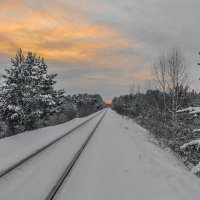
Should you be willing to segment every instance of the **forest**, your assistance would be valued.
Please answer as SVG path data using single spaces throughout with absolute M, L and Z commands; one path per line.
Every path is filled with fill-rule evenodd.
M 115 97 L 112 101 L 112 109 L 116 111 L 120 114 L 134 120 L 151 132 L 151 141 L 163 148 L 167 148 L 174 152 L 179 157 L 180 157 L 187 166 L 193 166 L 193 172 L 200 175 L 200 166 L 198 165 L 200 158 L 199 154 L 200 144 L 200 123 L 198 118 L 200 111 L 200 93 L 193 89 L 189 83 L 188 79 L 187 62 L 185 57 L 179 49 L 174 48 L 169 52 L 159 56 L 152 67 L 152 80 L 146 84 L 146 88 L 143 92 L 133 84 L 130 87 L 130 94 Z M 55 89 L 56 79 L 57 74 L 49 74 L 47 65 L 44 59 L 31 52 L 26 55 L 20 49 L 11 61 L 10 69 L 6 69 L 1 82 L 0 103 L 0 116 L 1 120 L 0 129 L 0 138 L 11 136 L 20 133 L 44 127 L 56 125 L 66 122 L 76 117 L 85 117 L 106 107 L 106 106 L 100 94 L 81 94 L 67 95 L 64 90 L 59 90 Z
M 130 94 L 116 97 L 113 100 L 112 108 L 122 115 L 134 120 L 142 126 L 149 130 L 151 134 L 151 140 L 162 148 L 166 148 L 174 152 L 179 157 L 180 157 L 187 166 L 193 166 L 193 173 L 200 174 L 200 168 L 198 164 L 200 160 L 200 140 L 199 142 L 200 134 L 200 124 L 199 119 L 200 107 L 199 109 L 200 101 L 200 93 L 191 88 L 188 82 L 187 63 L 186 59 L 179 49 L 173 49 L 172 51 L 158 57 L 152 68 L 152 75 L 153 79 L 151 83 L 148 83 L 145 92 L 137 91 L 135 85 L 132 85 L 130 89 Z
M 0 87 L 0 116 L 1 120 L 0 129 L 0 138 L 1 138 L 17 134 L 22 132 L 44 127 L 55 125 L 66 122 L 76 117 L 83 117 L 102 109 L 104 106 L 103 98 L 98 94 L 90 94 L 66 95 L 64 90 L 56 90 L 55 87 L 56 82 L 55 78 L 58 74 L 48 74 L 48 67 L 44 59 L 31 52 L 26 55 L 25 56 L 21 49 L 17 53 L 15 57 L 11 59 L 11 64 L 10 69 L 6 69 L 4 74 L 2 75 L 2 79 Z

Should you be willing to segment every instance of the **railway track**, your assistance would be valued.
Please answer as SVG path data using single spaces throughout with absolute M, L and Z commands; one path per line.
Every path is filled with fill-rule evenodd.
M 74 156 L 69 164 L 67 165 L 65 170 L 64 171 L 58 179 L 56 183 L 45 199 L 46 200 L 53 200 L 55 196 L 59 190 L 61 186 L 66 179 L 69 174 L 71 171 L 73 167 L 78 160 L 82 152 L 83 152 L 87 145 L 94 133 L 97 128 L 103 119 L 106 113 L 107 112 L 105 112 L 95 126 L 92 130 L 91 132 L 84 142 L 78 150 L 76 154 Z
M 34 157 L 36 156 L 45 150 L 50 147 L 54 144 L 58 142 L 74 131 L 83 126 L 99 115 L 103 112 L 105 111 L 100 111 L 100 112 L 83 122 L 78 125 L 75 127 L 74 127 L 63 135 L 50 142 L 44 146 L 39 149 L 36 150 L 27 156 L 20 160 L 14 164 L 13 164 L 7 168 L 1 171 L 0 172 L 0 178 L 1 178 L 8 174 L 17 168 L 33 158 Z

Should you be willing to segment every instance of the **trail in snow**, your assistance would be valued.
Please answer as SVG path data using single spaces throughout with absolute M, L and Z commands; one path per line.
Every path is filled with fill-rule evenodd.
M 148 141 L 148 132 L 140 126 L 125 119 L 118 115 L 113 111 L 109 110 L 90 142 L 73 169 L 69 177 L 64 183 L 56 197 L 57 200 L 64 200 L 68 199 L 79 200 L 131 200 L 129 199 L 141 200 L 199 200 L 200 196 L 200 180 L 189 172 L 180 161 L 168 152 L 161 149 Z
M 56 200 L 63 200 L 67 199 L 78 200 L 128 200 L 132 199 L 141 200 L 199 200 L 200 194 L 200 179 L 190 173 L 179 160 L 169 153 L 161 149 L 157 146 L 149 142 L 147 131 L 132 121 L 124 119 L 113 111 L 109 109 L 105 117 L 97 129 L 88 145 L 81 155 L 74 167 L 56 196 Z M 85 126 L 77 130 L 59 142 L 59 145 L 54 145 L 45 151 L 0 180 L 0 199 L 21 200 L 40 200 L 44 199 L 73 156 L 76 151 L 80 146 L 102 114 Z M 0 141 L 0 168 L 11 162 L 23 156 L 65 132 L 88 118 L 77 119 L 67 123 L 53 127 L 46 128 L 34 131 L 30 134 L 26 133 L 4 139 Z
M 71 160 L 80 147 L 84 142 L 102 115 L 101 113 L 100 115 L 91 120 L 91 121 L 82 127 L 81 127 L 57 143 L 55 144 L 24 164 L 1 179 L 0 180 L 0 199 L 21 200 L 44 200 L 48 194 Z
M 64 135 L 69 131 L 71 130 L 80 124 L 86 121 L 101 112 L 102 111 L 99 112 L 91 115 L 87 117 L 81 118 L 76 118 L 66 123 L 60 125 L 47 127 L 45 128 L 39 129 L 32 131 L 21 133 L 21 134 L 6 138 L 0 140 L 0 172 L 1 172 L 33 153 L 37 150 L 40 149 L 45 146 L 51 142 Z

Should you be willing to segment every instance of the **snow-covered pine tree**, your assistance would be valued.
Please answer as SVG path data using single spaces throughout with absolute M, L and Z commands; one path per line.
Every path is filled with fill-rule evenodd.
M 47 66 L 43 58 L 38 57 L 30 51 L 25 57 L 21 49 L 20 49 L 14 59 L 10 59 L 12 64 L 10 69 L 5 69 L 6 73 L 7 74 L 3 75 L 4 80 L 1 89 L 0 96 L 0 100 L 2 104 L 0 108 L 1 110 L 2 118 L 8 125 L 10 132 L 14 134 L 27 130 L 31 130 L 41 126 L 41 122 L 44 123 L 48 120 L 49 116 L 54 113 L 59 111 L 60 106 L 64 103 L 64 90 L 55 90 L 53 85 L 57 82 L 53 79 L 58 75 L 56 74 L 47 74 Z

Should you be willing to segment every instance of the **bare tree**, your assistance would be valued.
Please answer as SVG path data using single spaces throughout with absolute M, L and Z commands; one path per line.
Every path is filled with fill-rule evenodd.
M 166 91 L 167 83 L 167 63 L 166 56 L 164 55 L 160 55 L 157 62 L 154 63 L 153 69 L 152 73 L 153 71 L 153 77 L 156 82 L 157 80 L 158 85 L 164 93 Z
M 146 80 L 144 83 L 144 89 L 145 91 L 157 89 L 156 84 L 155 86 L 155 81 L 153 80 Z
M 141 85 L 139 84 L 137 84 L 136 91 L 137 94 L 141 93 Z
M 164 111 L 164 115 L 166 111 L 166 97 L 167 81 L 167 76 L 168 78 L 167 69 L 167 60 L 165 55 L 160 55 L 157 62 L 156 61 L 153 67 L 153 72 L 152 70 L 154 81 L 158 83 L 158 87 L 160 88 L 163 93 L 163 97 Z
M 130 94 L 134 94 L 133 95 L 141 92 L 141 86 L 138 84 L 133 83 L 129 86 L 129 90 Z
M 164 55 L 159 56 L 158 60 L 155 63 L 153 67 L 153 75 L 155 82 L 156 82 L 163 93 L 164 111 L 166 111 L 166 109 L 170 110 L 172 113 L 172 118 L 174 118 L 175 111 L 181 106 L 181 102 L 179 96 L 180 88 L 186 85 L 187 75 L 187 64 L 186 59 L 183 55 L 178 49 L 174 48 L 173 50 L 168 53 Z M 171 108 L 168 107 L 166 101 L 166 94 L 169 93 L 173 96 L 172 97 Z
M 178 49 L 173 49 L 167 56 L 167 66 L 169 81 L 168 86 L 172 93 L 173 94 L 172 99 L 172 111 L 174 111 L 175 112 L 180 106 L 178 99 L 179 92 L 181 87 L 182 86 L 186 85 L 187 73 L 186 67 L 187 67 L 186 59 Z
M 136 87 L 135 83 L 132 83 L 129 87 L 130 94 L 133 94 L 133 96 L 136 92 Z

